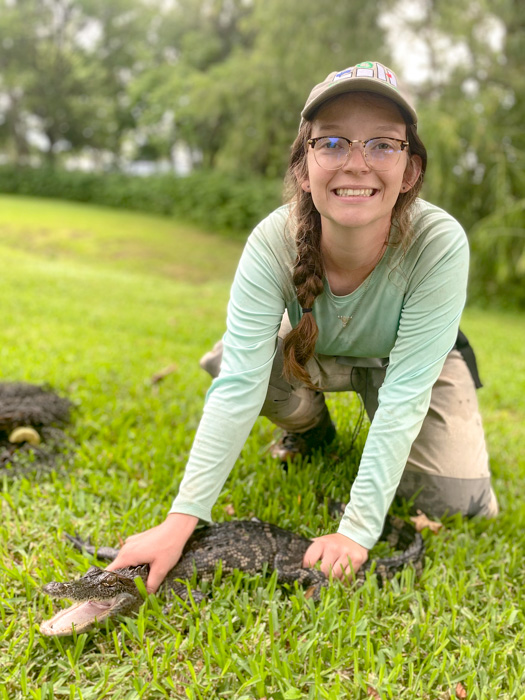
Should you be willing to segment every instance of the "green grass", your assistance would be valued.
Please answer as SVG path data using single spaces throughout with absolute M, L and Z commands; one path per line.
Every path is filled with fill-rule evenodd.
M 165 598 L 151 596 L 137 615 L 78 638 L 51 639 L 40 636 L 37 624 L 57 607 L 39 591 L 48 581 L 81 575 L 90 564 L 64 541 L 62 533 L 76 530 L 103 545 L 162 521 L 176 492 L 209 383 L 197 360 L 222 333 L 229 286 L 240 248 L 236 244 L 153 217 L 49 201 L 0 197 L 0 294 L 3 316 L 0 339 L 0 379 L 48 382 L 75 401 L 74 449 L 49 473 L 3 478 L 0 526 L 0 698 L 136 699 L 143 698 L 237 699 L 368 698 L 373 688 L 381 698 L 447 699 L 460 682 L 473 699 L 525 698 L 524 589 L 523 549 L 525 544 L 523 427 L 525 416 L 525 327 L 523 316 L 467 310 L 462 326 L 476 346 L 485 387 L 479 392 L 502 515 L 494 522 L 455 519 L 437 536 L 426 535 L 428 552 L 424 573 L 417 581 L 409 570 L 380 591 L 373 578 L 355 592 L 335 582 L 317 605 L 305 599 L 302 590 L 285 590 L 272 575 L 216 577 L 209 602 L 197 607 L 176 604 L 168 616 L 162 613 Z M 217 520 L 258 515 L 309 536 L 336 529 L 326 509 L 327 498 L 346 496 L 365 436 L 363 431 L 352 447 L 352 426 L 358 415 L 357 401 L 349 395 L 329 399 L 341 436 L 333 453 L 285 473 L 266 457 L 274 430 L 265 419 L 258 420 L 213 513 Z M 177 370 L 154 389 L 149 382 L 152 374 L 173 362 Z
M 225 238 L 220 243 L 205 233 L 187 224 L 182 226 L 164 217 L 154 217 L 135 212 L 92 206 L 88 209 L 82 204 L 24 197 L 0 196 L 0 226 L 2 242 L 10 247 L 48 259 L 75 259 L 113 270 L 144 272 L 162 277 L 184 279 L 192 283 L 230 279 L 242 248 L 239 243 Z M 208 246 L 213 254 L 207 254 Z

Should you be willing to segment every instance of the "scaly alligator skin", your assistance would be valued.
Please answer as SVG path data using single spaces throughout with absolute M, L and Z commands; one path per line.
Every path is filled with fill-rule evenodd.
M 183 599 L 188 599 L 188 587 L 183 581 L 190 580 L 195 570 L 200 580 L 212 580 L 218 563 L 222 562 L 222 574 L 230 574 L 236 569 L 252 574 L 262 571 L 264 567 L 278 572 L 278 582 L 284 584 L 297 584 L 309 588 L 308 595 L 318 600 L 322 586 L 328 585 L 328 580 L 320 570 L 302 567 L 303 557 L 312 540 L 262 521 L 232 521 L 198 528 L 187 543 L 181 558 L 162 583 Z M 139 607 L 143 601 L 133 579 L 140 576 L 145 583 L 149 570 L 148 564 L 109 571 L 94 566 L 80 579 L 70 582 L 52 582 L 43 587 L 43 591 L 55 599 L 69 599 L 77 602 L 40 625 L 40 632 L 47 636 L 63 636 L 73 634 L 73 629 L 78 633 L 85 632 L 106 618 L 129 613 Z M 424 555 L 424 542 L 413 526 L 397 518 L 388 518 L 382 535 L 393 547 L 401 546 L 402 552 L 392 557 L 367 561 L 356 574 L 356 583 L 362 583 L 373 564 L 380 583 L 391 578 L 405 565 L 412 564 L 420 573 Z M 99 559 L 115 560 L 119 549 L 88 547 L 81 539 L 67 535 L 74 545 L 90 554 L 96 554 Z M 191 591 L 194 600 L 198 602 L 204 598 L 199 591 Z

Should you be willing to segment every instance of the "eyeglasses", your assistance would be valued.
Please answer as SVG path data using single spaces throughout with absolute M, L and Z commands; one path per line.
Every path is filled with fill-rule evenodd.
M 364 141 L 358 140 L 350 140 L 343 137 L 320 137 L 307 140 L 308 145 L 312 147 L 317 164 L 325 170 L 336 170 L 341 168 L 346 162 L 355 144 L 361 144 L 362 154 L 367 165 L 371 170 L 384 171 L 391 169 L 398 163 L 401 152 L 409 146 L 409 142 L 397 138 L 381 137 L 368 139 Z

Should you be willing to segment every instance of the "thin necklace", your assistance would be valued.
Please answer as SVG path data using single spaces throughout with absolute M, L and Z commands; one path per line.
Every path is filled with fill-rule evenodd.
M 351 316 L 346 316 L 338 315 L 338 318 L 341 320 L 343 328 L 346 328 L 358 310 L 365 296 L 371 281 L 375 267 L 370 273 L 367 280 L 361 296 L 352 312 Z

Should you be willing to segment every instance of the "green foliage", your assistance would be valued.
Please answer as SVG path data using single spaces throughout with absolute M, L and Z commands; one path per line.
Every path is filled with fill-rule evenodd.
M 190 176 L 174 180 L 176 187 L 175 202 L 173 212 L 175 216 L 185 218 L 200 224 L 208 229 L 233 232 L 245 238 L 255 225 L 282 203 L 282 181 L 255 176 L 246 177 L 218 172 L 206 172 L 200 171 Z
M 500 305 L 525 307 L 525 198 L 506 207 L 501 207 L 481 220 L 473 226 L 470 232 L 472 259 L 470 282 L 471 297 L 477 301 L 486 304 L 492 300 L 497 299 Z
M 244 178 L 231 174 L 201 171 L 186 177 L 177 177 L 173 175 L 161 175 L 144 178 L 116 173 L 72 172 L 51 168 L 19 168 L 11 166 L 0 166 L 0 193 L 50 197 L 167 215 L 197 223 L 218 232 L 224 232 L 237 237 L 245 238 L 255 225 L 281 203 L 282 182 L 254 176 Z
M 463 4 L 448 0 L 435 0 L 425 4 L 423 13 L 416 22 L 408 18 L 404 28 L 411 27 L 414 40 L 423 41 L 431 57 L 432 73 L 424 84 L 418 85 L 421 132 L 429 151 L 429 169 L 424 195 L 457 217 L 468 232 L 472 249 L 471 297 L 480 303 L 487 304 L 497 300 L 498 304 L 525 306 L 525 211 L 523 205 L 525 190 L 525 137 L 523 129 L 523 110 L 522 47 L 525 41 L 525 24 L 518 4 L 510 0 L 485 1 Z M 451 57 L 456 51 L 467 57 L 455 65 Z M 501 36 L 501 44 L 494 41 L 495 35 Z
M 52 166 L 60 152 L 85 149 L 105 150 L 118 160 L 124 136 L 135 124 L 126 92 L 130 78 L 140 65 L 148 40 L 147 28 L 155 13 L 139 0 L 113 0 L 109 3 L 98 0 L 49 0 L 43 4 L 40 0 L 26 0 L 19 2 L 0 0 L 0 58 L 3 122 L 5 126 L 0 132 L 13 160 L 25 164 L 35 150 L 31 145 L 31 132 L 38 132 L 46 161 Z
M 380 590 L 372 578 L 358 591 L 334 582 L 317 605 L 306 599 L 303 590 L 277 586 L 275 575 L 217 575 L 213 583 L 200 586 L 211 597 L 201 606 L 174 605 L 164 613 L 165 595 L 150 596 L 136 616 L 121 619 L 85 636 L 51 639 L 40 636 L 37 625 L 58 607 L 40 592 L 46 582 L 82 575 L 90 563 L 64 540 L 63 533 L 77 530 L 98 544 L 112 544 L 163 519 L 180 480 L 198 422 L 209 380 L 196 361 L 222 333 L 230 279 L 213 277 L 213 265 L 231 255 L 231 243 L 193 230 L 173 229 L 160 217 L 144 216 L 131 228 L 133 214 L 53 201 L 3 197 L 0 206 L 1 295 L 4 321 L 0 329 L 2 379 L 48 382 L 76 402 L 71 449 L 51 473 L 31 473 L 22 478 L 2 475 L 0 502 L 0 699 L 132 700 L 162 698 L 259 700 L 369 698 L 434 700 L 452 697 L 459 682 L 472 700 L 523 700 L 525 683 L 523 574 L 525 461 L 522 447 L 525 416 L 525 328 L 522 315 L 469 311 L 462 324 L 477 349 L 485 387 L 479 393 L 501 515 L 495 522 L 454 519 L 437 535 L 426 534 L 427 557 L 423 576 L 417 581 L 409 570 Z M 351 443 L 359 405 L 348 395 L 333 395 L 329 400 L 340 437 L 331 454 L 319 454 L 312 463 L 293 467 L 286 474 L 266 456 L 273 428 L 261 418 L 256 424 L 213 512 L 217 520 L 258 515 L 311 536 L 335 530 L 337 523 L 327 514 L 327 498 L 345 496 L 362 450 L 366 429 Z M 137 268 L 126 246 L 129 231 L 140 258 L 155 259 L 160 242 L 171 262 L 189 238 L 209 276 L 190 284 L 195 264 L 182 255 L 180 276 L 171 279 L 154 267 Z M 83 251 L 69 247 L 81 228 L 95 253 L 86 260 Z M 176 370 L 153 388 L 150 376 L 172 362 Z M 42 227 L 51 227 L 52 250 L 29 244 L 43 236 Z M 16 223 L 20 241 L 9 232 L 9 222 Z M 115 251 L 115 257 L 102 256 L 103 245 Z M 62 230 L 71 221 L 70 237 Z

